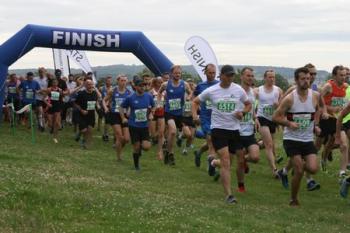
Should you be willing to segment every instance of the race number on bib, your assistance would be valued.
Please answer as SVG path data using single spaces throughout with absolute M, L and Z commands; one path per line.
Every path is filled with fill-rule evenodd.
M 334 107 L 344 107 L 346 103 L 345 99 L 342 97 L 332 97 L 331 102 L 331 106 Z
M 311 114 L 296 114 L 298 115 L 293 115 L 293 121 L 299 124 L 299 129 L 301 130 L 305 130 L 309 128 L 311 124 Z
M 206 100 L 205 105 L 206 103 L 206 109 L 209 109 L 207 110 L 212 109 L 212 102 L 210 100 Z
M 96 102 L 97 101 L 88 101 L 87 104 L 87 108 L 88 112 L 90 110 L 95 110 Z
M 229 113 L 230 113 L 234 112 L 236 105 L 236 103 L 232 100 L 219 100 L 217 103 L 217 109 L 222 112 Z
M 26 99 L 33 99 L 34 95 L 34 92 L 33 91 L 29 89 L 29 90 L 26 91 L 25 95 Z
M 55 91 L 52 91 L 51 94 L 51 100 L 56 101 L 58 101 L 60 96 L 60 93 Z
M 114 111 L 117 112 L 119 112 L 119 108 L 122 103 L 124 99 L 122 98 L 117 98 L 113 99 L 115 100 L 115 107 Z
M 266 116 L 271 116 L 273 115 L 273 111 L 274 109 L 273 105 L 264 105 L 263 108 L 263 114 Z
M 186 101 L 184 107 L 184 112 L 191 112 L 192 104 L 190 101 Z
M 244 123 L 251 123 L 252 119 L 252 113 L 251 112 L 247 112 L 249 113 L 244 114 L 242 121 Z
M 179 98 L 175 99 L 169 99 L 169 109 L 172 111 L 176 110 L 180 110 L 182 108 L 181 105 L 181 99 Z
M 135 122 L 143 122 L 147 121 L 147 109 L 139 109 L 135 110 Z
M 11 94 L 15 94 L 16 92 L 16 87 L 8 87 L 8 92 Z

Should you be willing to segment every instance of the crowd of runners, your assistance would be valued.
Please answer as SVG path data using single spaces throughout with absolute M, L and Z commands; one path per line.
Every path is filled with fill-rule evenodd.
M 195 166 L 200 168 L 204 153 L 209 176 L 222 182 L 227 204 L 237 203 L 231 188 L 231 167 L 235 167 L 238 187 L 237 192 L 246 192 L 245 176 L 249 171 L 249 164 L 259 162 L 261 152 L 264 148 L 271 174 L 271 179 L 280 179 L 284 188 L 289 188 L 288 175 L 292 173 L 290 206 L 299 206 L 298 193 L 302 177 L 307 179 L 307 190 L 312 191 L 320 189 L 321 185 L 311 177 L 318 171 L 319 163 L 323 171 L 327 171 L 327 163 L 333 160 L 332 150 L 339 148 L 340 152 L 339 176 L 340 182 L 340 195 L 346 198 L 350 184 L 348 173 L 350 169 L 349 143 L 350 135 L 350 88 L 348 84 L 350 76 L 350 70 L 342 66 L 334 66 L 331 77 L 323 86 L 317 87 L 314 83 L 317 73 L 316 66 L 309 64 L 295 70 L 294 77 L 295 83 L 285 92 L 275 85 L 275 70 L 264 71 L 263 85 L 255 88 L 254 69 L 245 66 L 240 72 L 241 83 L 232 82 L 236 72 L 232 66 L 224 64 L 218 72 L 214 64 L 209 64 L 205 67 L 206 81 L 196 84 L 191 80 L 183 81 L 181 66 L 174 65 L 169 72 L 159 77 L 153 77 L 149 75 L 134 76 L 130 82 L 126 75 L 120 74 L 115 78 L 107 76 L 102 87 L 96 87 L 92 79 L 92 73 L 62 77 L 60 69 L 53 74 L 48 73 L 45 68 L 39 68 L 37 78 L 32 72 L 28 72 L 25 77 L 19 77 L 15 74 L 9 74 L 6 84 L 6 100 L 3 106 L 5 119 L 14 124 L 19 123 L 25 125 L 29 124 L 27 113 L 12 114 L 30 103 L 36 116 L 37 128 L 40 132 L 48 131 L 52 136 L 53 143 L 59 144 L 59 133 L 66 123 L 74 126 L 75 139 L 83 149 L 88 149 L 91 145 L 93 129 L 97 121 L 97 127 L 103 131 L 102 139 L 106 141 L 113 140 L 117 161 L 122 161 L 128 155 L 124 152 L 127 144 L 131 143 L 134 166 L 137 171 L 141 170 L 140 161 L 141 155 L 154 145 L 156 153 L 156 159 L 164 161 L 165 165 L 174 166 L 176 162 L 175 146 L 179 147 L 183 156 L 193 152 Z M 283 136 L 283 146 L 288 160 L 283 161 L 283 156 L 277 154 L 276 143 L 276 134 L 279 130 Z M 194 150 L 194 141 L 203 138 L 200 148 Z M 111 127 L 113 135 L 108 134 Z M 320 158 L 315 157 L 319 152 Z M 235 166 L 232 161 L 236 158 Z

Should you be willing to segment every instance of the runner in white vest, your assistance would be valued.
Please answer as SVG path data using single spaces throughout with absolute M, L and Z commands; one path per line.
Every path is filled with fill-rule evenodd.
M 274 135 L 276 131 L 276 124 L 272 120 L 272 115 L 274 111 L 278 105 L 283 93 L 281 89 L 274 85 L 275 81 L 275 72 L 272 70 L 267 70 L 264 74 L 264 85 L 256 89 L 257 97 L 258 101 L 257 119 L 256 123 L 262 138 L 263 142 L 265 146 L 267 156 L 269 164 L 275 177 L 278 177 L 277 172 L 277 168 L 275 162 L 275 157 L 276 155 L 275 150 L 274 139 Z
M 299 206 L 298 194 L 300 183 L 305 170 L 314 175 L 318 169 L 316 154 L 317 152 L 314 142 L 314 131 L 315 121 L 318 125 L 318 114 L 315 114 L 319 107 L 323 107 L 320 94 L 310 89 L 310 75 L 308 69 L 305 67 L 296 69 L 295 74 L 295 80 L 297 87 L 294 91 L 286 96 L 282 101 L 273 115 L 273 121 L 285 127 L 283 134 L 283 146 L 288 157 L 290 157 L 293 166 L 294 174 L 292 182 L 290 206 Z

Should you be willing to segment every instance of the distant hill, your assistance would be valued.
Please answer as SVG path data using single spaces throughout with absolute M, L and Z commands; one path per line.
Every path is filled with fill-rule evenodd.
M 114 77 L 118 74 L 122 73 L 127 75 L 130 79 L 134 75 L 143 71 L 146 67 L 143 65 L 127 65 L 117 64 L 119 65 L 97 66 L 92 68 L 96 73 L 98 79 L 110 75 Z M 256 79 L 263 79 L 263 73 L 268 69 L 272 69 L 287 79 L 292 84 L 294 77 L 294 68 L 283 67 L 265 66 L 251 66 L 254 70 Z M 319 70 L 317 77 L 317 82 L 322 83 L 329 75 L 328 71 Z M 15 73 L 20 75 L 24 75 L 28 71 L 36 72 L 36 69 L 13 69 L 8 72 Z M 181 66 L 185 72 L 189 73 L 193 76 L 197 76 L 195 69 L 190 65 Z M 79 69 L 71 69 L 72 74 L 77 74 L 83 72 Z M 234 65 L 235 69 L 238 70 L 242 69 L 246 65 Z M 48 69 L 49 72 L 53 72 L 53 69 Z

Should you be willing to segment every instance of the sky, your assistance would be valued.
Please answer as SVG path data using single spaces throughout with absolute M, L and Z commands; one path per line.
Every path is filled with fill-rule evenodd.
M 293 67 L 299 67 L 311 62 L 319 69 L 330 71 L 334 65 L 340 64 L 350 66 L 349 56 L 350 52 L 350 2 L 343 0 L 262 0 L 258 1 L 248 0 L 163 0 L 86 0 L 82 1 L 68 0 L 53 1 L 49 0 L 0 0 L 0 45 L 26 25 L 31 24 L 72 28 L 102 30 L 125 31 L 142 31 L 174 64 L 189 65 L 190 63 L 184 52 L 184 45 L 187 39 L 195 35 L 201 36 L 207 40 L 216 54 L 219 64 L 254 65 Z M 34 48 L 10 67 L 10 69 L 20 68 L 53 67 L 52 50 L 45 48 Z M 131 54 L 121 53 L 86 52 L 92 66 L 97 66 L 117 64 L 142 64 L 139 60 Z

